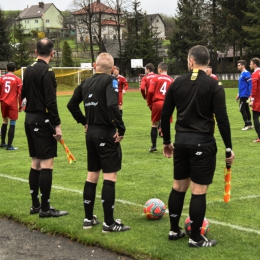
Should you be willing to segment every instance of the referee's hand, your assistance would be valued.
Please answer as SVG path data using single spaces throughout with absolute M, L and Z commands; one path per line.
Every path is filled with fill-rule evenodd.
M 124 136 L 120 136 L 117 131 L 116 133 L 113 137 L 115 140 L 115 142 L 121 142 L 123 140 Z
M 167 144 L 169 145 L 163 145 L 163 155 L 168 158 L 171 158 L 174 152 L 174 148 L 172 144 Z
M 52 136 L 54 136 L 54 137 L 57 141 L 57 142 L 61 140 L 62 136 L 62 134 L 61 125 L 59 125 L 55 127 L 56 134 Z

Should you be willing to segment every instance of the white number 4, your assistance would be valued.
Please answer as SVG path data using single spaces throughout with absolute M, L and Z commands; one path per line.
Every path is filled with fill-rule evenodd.
M 167 85 L 167 81 L 166 83 L 165 81 L 160 89 L 160 93 L 161 91 L 162 95 L 165 95 L 167 88 L 166 90 Z

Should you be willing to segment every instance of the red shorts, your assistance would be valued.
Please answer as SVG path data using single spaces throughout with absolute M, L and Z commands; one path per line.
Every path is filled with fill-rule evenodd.
M 152 122 L 156 122 L 160 121 L 161 117 L 161 114 L 164 101 L 155 101 L 157 102 L 153 102 L 152 106 L 152 110 L 151 117 Z M 170 119 L 170 123 L 172 123 L 172 116 Z
M 118 105 L 122 105 L 123 103 L 123 96 L 122 92 L 118 92 Z
M 2 101 L 1 104 L 1 108 L 2 116 L 3 118 L 7 118 L 7 117 L 11 120 L 17 120 L 18 118 L 18 105 L 16 106 L 10 106 Z

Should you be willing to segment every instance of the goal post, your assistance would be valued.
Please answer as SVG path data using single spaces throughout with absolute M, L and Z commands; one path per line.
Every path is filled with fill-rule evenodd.
M 57 88 L 58 90 L 64 88 L 70 88 L 70 86 L 73 91 L 77 85 L 78 86 L 84 79 L 88 78 L 94 74 L 94 68 L 92 67 L 85 68 L 79 67 L 52 67 L 53 71 L 54 71 L 57 82 Z M 23 76 L 25 71 L 27 67 L 22 67 L 21 69 L 13 72 L 23 80 Z

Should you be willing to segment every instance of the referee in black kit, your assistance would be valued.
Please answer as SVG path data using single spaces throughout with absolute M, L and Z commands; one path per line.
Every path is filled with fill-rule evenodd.
M 75 120 L 85 126 L 86 134 L 87 157 L 88 171 L 87 178 L 85 184 L 83 194 L 85 216 L 83 224 L 83 229 L 88 229 L 100 223 L 96 215 L 93 215 L 97 183 L 99 179 L 100 172 L 102 169 L 104 178 L 101 198 L 103 204 L 104 220 L 102 232 L 113 232 L 130 230 L 130 227 L 123 225 L 120 219 L 114 219 L 115 185 L 117 177 L 117 173 L 121 168 L 122 155 L 120 143 L 124 137 L 125 129 L 124 123 L 118 107 L 118 80 L 110 74 L 114 69 L 114 59 L 109 53 L 100 53 L 96 61 L 93 65 L 96 72 L 93 76 L 85 80 L 75 89 L 74 93 L 67 106 Z M 83 100 L 85 111 L 85 117 L 79 106 Z
M 189 212 L 191 223 L 191 236 L 188 243 L 190 247 L 209 247 L 213 246 L 218 242 L 215 240 L 209 240 L 200 234 L 200 230 L 205 216 L 206 208 L 206 195 L 208 187 L 212 182 L 216 165 L 216 157 L 217 149 L 214 134 L 214 112 L 218 123 L 218 127 L 226 148 L 232 148 L 230 125 L 226 109 L 225 93 L 221 83 L 212 78 L 207 76 L 205 72 L 210 60 L 209 52 L 206 47 L 198 45 L 191 48 L 188 53 L 188 68 L 190 73 L 179 77 L 172 83 L 166 94 L 164 105 L 162 111 L 161 122 L 164 144 L 164 156 L 170 158 L 174 153 L 174 180 L 168 203 L 170 222 L 171 227 L 168 238 L 171 240 L 176 240 L 185 236 L 185 234 L 179 227 L 179 221 L 181 216 L 185 195 L 190 185 L 192 195 L 191 196 Z M 170 118 L 175 108 L 177 109 L 177 117 L 175 127 L 176 132 L 174 144 L 171 144 L 170 127 Z M 231 157 L 225 159 L 227 164 L 232 165 L 235 153 L 231 152 Z
M 54 72 L 50 66 L 48 65 L 54 55 L 54 44 L 50 39 L 44 38 L 38 41 L 36 51 L 37 61 L 26 68 L 24 75 L 22 91 L 22 99 L 26 99 L 26 106 L 25 110 L 26 114 L 25 121 L 25 130 L 27 138 L 30 156 L 32 159 L 31 170 L 30 168 L 29 179 L 30 190 L 32 201 L 32 206 L 30 210 L 30 214 L 35 214 L 39 213 L 40 218 L 51 217 L 57 217 L 67 215 L 67 211 L 59 211 L 50 206 L 50 197 L 52 182 L 52 175 L 54 163 L 54 157 L 57 157 L 57 142 L 62 138 L 61 123 L 58 111 L 56 95 L 57 84 Z M 45 122 L 47 118 L 52 124 L 56 131 L 55 136 L 53 133 Z M 38 192 L 39 188 L 41 193 L 41 204 L 40 204 Z

